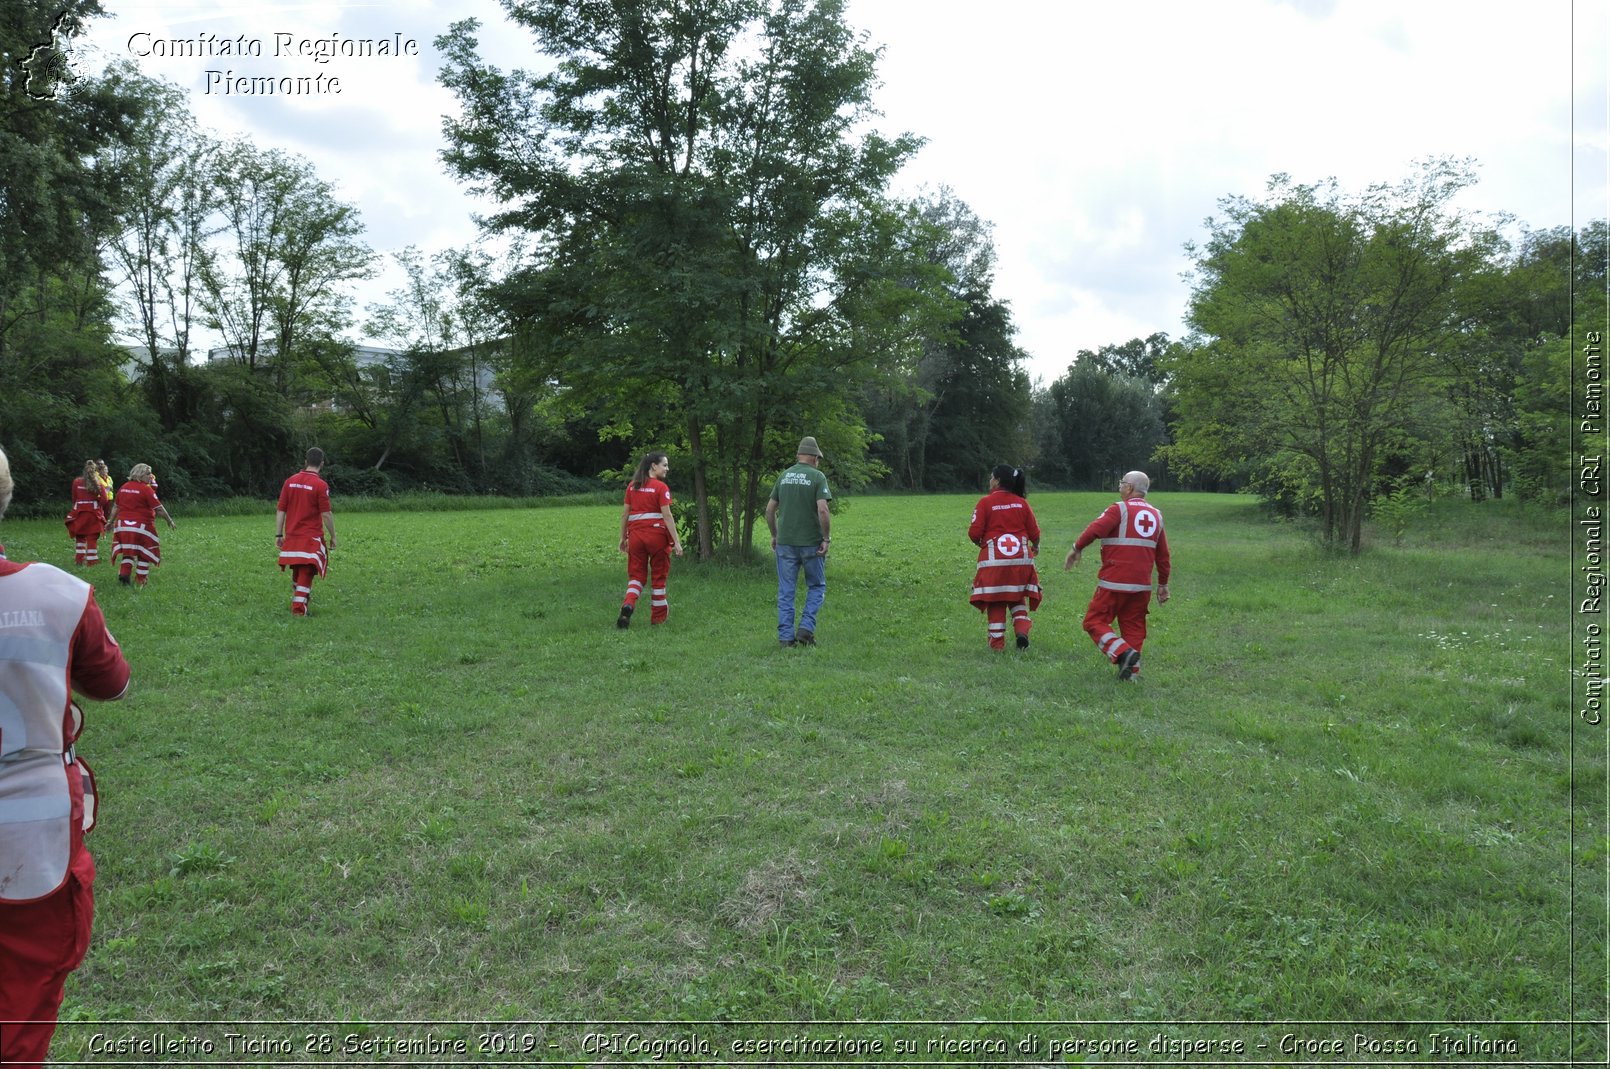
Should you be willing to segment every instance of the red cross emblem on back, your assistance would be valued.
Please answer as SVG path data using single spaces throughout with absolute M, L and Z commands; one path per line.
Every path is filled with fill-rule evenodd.
M 1137 533 L 1143 538 L 1152 539 L 1156 534 L 1159 526 L 1157 516 L 1149 510 L 1138 510 L 1134 520 L 1134 526 Z
M 1007 533 L 996 537 L 996 548 L 1001 555 L 1009 557 L 1016 556 L 1021 552 L 1022 546 L 1020 539 L 1015 534 Z

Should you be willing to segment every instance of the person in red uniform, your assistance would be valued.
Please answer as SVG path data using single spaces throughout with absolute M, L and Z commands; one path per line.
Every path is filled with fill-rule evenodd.
M 95 865 L 83 839 L 96 820 L 92 774 L 72 748 L 84 721 L 72 691 L 97 701 L 121 698 L 129 685 L 130 668 L 109 630 L 89 584 L 48 564 L 0 561 L 0 631 L 5 647 L 5 671 L 0 672 L 0 1023 L 0 1065 L 37 1066 L 44 1064 L 56 1027 L 67 976 L 82 962 L 90 940 Z M 8 460 L 0 451 L 0 516 L 10 502 L 13 487 Z
M 319 474 L 325 461 L 323 449 L 314 446 L 306 452 L 304 469 L 286 479 L 281 489 L 276 514 L 276 545 L 279 551 L 278 562 L 282 570 L 290 568 L 293 585 L 291 612 L 294 616 L 308 616 L 312 585 L 315 575 L 324 576 L 327 572 L 328 552 L 336 547 L 336 535 L 328 486 Z
M 98 538 L 106 527 L 105 500 L 99 482 L 95 461 L 91 460 L 85 462 L 81 476 L 73 480 L 71 488 L 72 504 L 65 521 L 68 532 L 75 540 L 75 564 L 89 566 L 98 564 Z
M 628 584 L 616 624 L 621 630 L 628 627 L 644 586 L 651 583 L 651 624 L 663 624 L 668 616 L 667 582 L 670 566 L 670 552 L 682 557 L 683 550 L 671 511 L 672 494 L 663 480 L 669 470 L 668 456 L 662 452 L 650 452 L 641 459 L 625 493 L 619 549 L 628 556 Z
M 1066 571 L 1078 564 L 1083 549 L 1098 538 L 1103 544 L 1096 588 L 1082 625 L 1096 645 L 1118 668 L 1119 681 L 1132 681 L 1138 677 L 1152 590 L 1153 567 L 1157 575 L 1157 600 L 1160 605 L 1169 601 L 1170 555 L 1161 512 L 1146 500 L 1150 479 L 1144 472 L 1132 471 L 1123 476 L 1119 489 L 1119 499 L 1083 530 L 1064 562 Z
M 156 494 L 154 473 L 148 464 L 140 463 L 131 469 L 128 481 L 118 489 L 107 524 L 113 531 L 114 543 L 112 556 L 119 566 L 118 582 L 129 585 L 131 570 L 138 585 L 145 586 L 151 569 L 160 565 L 161 555 L 160 540 L 156 534 L 155 517 L 160 514 L 172 530 L 177 525 Z
M 1018 649 L 1029 648 L 1030 611 L 1037 608 L 1043 596 L 1034 560 L 1042 533 L 1026 498 L 1026 478 L 1021 470 L 1005 463 L 991 470 L 990 493 L 976 502 L 967 536 L 981 548 L 969 601 L 986 614 L 989 648 L 1004 651 L 1007 613 L 1010 608 Z

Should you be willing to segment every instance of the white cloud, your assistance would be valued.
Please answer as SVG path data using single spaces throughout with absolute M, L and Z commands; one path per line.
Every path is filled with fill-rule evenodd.
M 1228 195 L 1258 196 L 1274 172 L 1308 183 L 1334 176 L 1350 189 L 1409 177 L 1417 160 L 1441 155 L 1477 158 L 1483 180 L 1461 202 L 1470 210 L 1509 211 L 1537 227 L 1569 223 L 1573 21 L 1570 0 L 1536 4 L 1522 14 L 1510 3 L 1392 3 L 1385 0 L 1057 5 L 1007 0 L 982 8 L 970 0 L 930 0 L 917 20 L 899 0 L 850 0 L 849 17 L 886 48 L 882 102 L 890 127 L 926 134 L 931 140 L 911 167 L 910 183 L 947 184 L 996 228 L 1001 294 L 1011 300 L 1037 376 L 1056 377 L 1073 352 L 1163 330 L 1179 337 L 1187 297 L 1185 243 L 1203 237 L 1202 220 Z M 1605 58 L 1602 5 L 1586 20 L 1578 3 L 1576 34 L 1594 37 L 1593 61 L 1577 61 L 1577 91 L 1603 99 Z M 1578 192 L 1577 218 L 1585 222 L 1595 210 Z

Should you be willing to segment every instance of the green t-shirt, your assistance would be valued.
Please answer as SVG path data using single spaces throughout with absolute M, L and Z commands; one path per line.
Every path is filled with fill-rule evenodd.
M 823 537 L 817 514 L 816 501 L 832 499 L 826 476 L 817 467 L 803 463 L 797 463 L 780 475 L 769 497 L 778 502 L 778 522 L 777 539 L 779 544 L 801 546 L 818 544 Z

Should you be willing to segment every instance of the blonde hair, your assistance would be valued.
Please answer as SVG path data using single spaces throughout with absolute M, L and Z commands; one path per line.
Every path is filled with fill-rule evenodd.
M 14 485 L 9 466 L 9 462 L 4 452 L 0 449 L 0 517 L 2 517 L 7 509 L 13 494 Z
M 98 473 L 98 469 L 94 460 L 86 460 L 83 471 L 82 476 L 92 480 Z
M 145 463 L 138 463 L 130 470 L 129 477 L 129 481 L 142 481 L 146 478 L 152 475 L 152 469 L 150 465 Z

